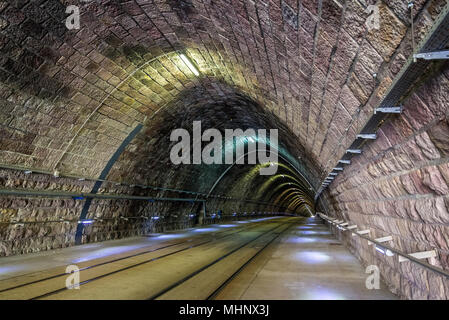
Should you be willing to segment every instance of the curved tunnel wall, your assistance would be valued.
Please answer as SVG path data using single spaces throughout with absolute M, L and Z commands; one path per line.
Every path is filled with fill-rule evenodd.
M 22 222 L 5 225 L 2 231 L 6 241 L 2 241 L 2 255 L 36 251 L 72 245 L 139 235 L 147 233 L 190 227 L 196 224 L 203 216 L 203 202 L 177 201 L 158 201 L 157 198 L 206 199 L 208 218 L 220 215 L 222 219 L 235 213 L 244 214 L 248 217 L 255 215 L 268 215 L 283 212 L 310 215 L 313 210 L 313 186 L 307 181 L 317 175 L 312 173 L 302 148 L 292 137 L 290 130 L 277 117 L 234 89 L 222 84 L 214 84 L 226 93 L 226 97 L 214 97 L 205 93 L 211 86 L 194 87 L 181 93 L 181 97 L 147 120 L 142 129 L 137 130 L 116 152 L 118 157 L 112 156 L 105 178 L 109 181 L 126 182 L 122 185 L 108 182 L 88 183 L 44 175 L 5 172 L 4 185 L 10 187 L 47 191 L 94 192 L 101 194 L 117 194 L 152 197 L 152 201 L 84 199 L 20 199 L 6 198 L 5 204 L 8 208 L 3 216 L 5 222 Z M 192 123 L 202 120 L 202 129 L 215 128 L 219 130 L 241 128 L 239 129 L 277 128 L 279 132 L 277 173 L 273 176 L 259 176 L 259 165 L 201 164 L 173 164 L 170 159 L 170 149 L 176 142 L 170 141 L 170 133 L 176 128 L 184 128 L 192 134 Z M 291 209 L 282 198 L 275 197 L 282 192 L 303 200 Z M 279 177 L 290 189 L 286 193 L 284 187 L 275 189 L 271 177 Z M 95 220 L 93 224 L 86 225 L 79 223 L 78 219 Z M 303 190 L 299 196 L 293 190 Z M 144 188 L 140 186 L 151 186 L 156 188 Z M 174 190 L 185 190 L 181 194 Z M 310 211 L 304 208 L 306 203 Z
M 361 230 L 370 229 L 372 239 L 390 235 L 394 237 L 393 246 L 403 252 L 415 252 L 436 250 L 438 255 L 431 263 L 447 270 L 449 266 L 449 186 L 449 99 L 448 95 L 449 83 L 449 68 L 446 67 L 441 75 L 431 80 L 410 97 L 404 105 L 404 113 L 383 126 L 378 133 L 379 139 L 365 147 L 362 155 L 353 158 L 353 164 L 335 179 L 330 190 L 324 196 L 329 204 L 328 210 L 333 215 L 360 226 Z M 354 251 L 367 265 L 377 264 L 393 289 L 404 297 L 420 299 L 449 298 L 449 287 L 446 279 L 413 264 L 402 264 L 379 253 L 361 239 L 347 237 L 347 241 Z
M 147 190 L 104 182 L 97 192 L 175 197 L 181 194 L 160 188 L 176 188 L 205 193 L 224 170 L 224 166 L 175 168 L 167 162 L 169 128 L 191 125 L 192 120 L 204 111 L 204 121 L 212 126 L 250 127 L 272 125 L 281 128 L 283 144 L 304 176 L 315 186 L 327 175 L 368 119 L 412 51 L 409 13 L 405 1 L 304 0 L 300 1 L 213 1 L 213 5 L 199 0 L 165 1 L 94 1 L 81 4 L 81 30 L 67 30 L 64 25 L 66 1 L 34 1 L 8 1 L 0 3 L 0 123 L 1 137 L 0 160 L 1 165 L 53 172 L 55 168 L 63 175 L 98 178 L 117 149 L 138 125 L 144 126 L 114 164 L 106 179 L 133 184 L 152 184 L 159 188 Z M 444 64 L 437 76 L 425 83 L 407 100 L 404 114 L 381 128 L 378 140 L 367 146 L 322 196 L 322 210 L 372 229 L 377 234 L 396 234 L 395 246 L 407 252 L 436 247 L 439 255 L 435 263 L 447 269 L 447 141 L 448 71 Z M 0 201 L 0 255 L 7 255 L 74 245 L 78 219 L 85 205 L 85 199 L 22 198 L 2 197 Z M 103 224 L 93 224 L 84 229 L 82 243 L 136 235 L 158 229 L 155 222 L 134 219 L 140 214 L 166 216 L 167 226 L 173 228 L 190 226 L 192 222 L 184 218 L 191 212 L 200 213 L 200 204 L 117 200 L 93 200 L 85 217 L 104 219 Z M 289 197 L 290 178 L 282 178 L 263 190 L 266 181 L 260 178 L 248 179 L 253 166 L 235 166 L 213 192 L 217 194 L 279 201 L 291 211 L 306 214 Z M 385 262 L 355 239 L 347 243 L 364 262 L 379 262 L 392 288 L 406 297 L 424 297 L 428 288 L 444 288 L 429 293 L 431 297 L 447 297 L 447 287 L 435 284 L 433 276 Z M 34 190 L 91 192 L 95 182 L 3 169 L 0 178 L 2 187 Z M 415 41 L 421 40 L 447 4 L 445 0 L 419 0 L 414 5 Z M 209 211 L 273 212 L 276 208 L 212 198 Z M 367 30 L 368 6 L 377 2 L 382 18 L 379 30 Z M 198 66 L 201 76 L 197 78 L 178 57 L 182 51 Z M 279 174 L 292 175 L 289 170 L 280 167 Z M 312 190 L 301 187 L 304 197 Z

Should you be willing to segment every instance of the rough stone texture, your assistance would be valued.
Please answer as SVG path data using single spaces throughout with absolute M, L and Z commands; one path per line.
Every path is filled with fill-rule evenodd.
M 224 165 L 175 167 L 168 161 L 169 133 L 173 128 L 190 126 L 192 121 L 201 119 L 209 126 L 222 128 L 279 127 L 282 145 L 304 175 L 316 186 L 333 167 L 365 123 L 412 52 L 410 23 L 405 1 L 395 0 L 378 1 L 381 14 L 380 30 L 366 30 L 367 6 L 377 1 L 332 0 L 229 0 L 133 0 L 129 1 L 105 0 L 90 1 L 24 0 L 20 1 L 0 1 L 0 164 L 52 172 L 56 167 L 62 174 L 98 178 L 108 161 L 129 133 L 141 123 L 144 128 L 127 147 L 108 175 L 107 179 L 136 184 L 149 184 L 160 188 L 151 190 L 103 183 L 99 192 L 166 197 L 188 196 L 180 192 L 162 191 L 161 187 L 207 192 L 223 171 Z M 407 99 L 405 113 L 381 127 L 376 142 L 366 146 L 363 153 L 332 185 L 327 202 L 334 213 L 384 233 L 391 232 L 398 236 L 397 245 L 406 251 L 434 247 L 440 251 L 437 263 L 446 268 L 448 263 L 447 251 L 448 135 L 447 119 L 449 72 L 446 67 L 442 74 L 432 78 Z M 73 245 L 76 226 L 84 200 L 25 199 L 1 197 L 1 254 L 13 254 Z M 190 226 L 185 215 L 201 212 L 198 205 L 166 203 L 144 203 L 121 200 L 94 200 L 87 217 L 105 219 L 102 223 L 85 227 L 82 242 L 88 242 L 140 234 L 153 230 Z M 287 198 L 289 185 L 275 179 L 270 186 L 248 166 L 237 166 L 214 191 L 217 195 L 282 202 Z M 405 297 L 425 297 L 424 291 L 413 288 L 432 287 L 431 297 L 447 297 L 447 289 L 433 285 L 441 281 L 430 274 L 420 275 L 410 266 L 381 262 L 384 273 L 393 287 Z M 16 188 L 91 192 L 94 183 L 34 174 L 24 177 L 22 172 L 1 171 L 2 188 Z M 416 43 L 423 38 L 448 0 L 415 0 Z M 247 203 L 233 203 L 222 198 L 212 198 L 209 212 L 267 212 L 275 209 Z M 81 29 L 69 31 L 64 24 L 67 4 L 79 4 L 81 9 Z M 178 51 L 183 51 L 195 64 L 202 75 L 196 78 L 179 57 Z M 153 214 L 163 217 L 157 224 L 131 218 Z M 374 257 L 361 249 L 363 244 L 352 243 L 356 253 L 366 261 Z M 280 173 L 293 176 L 297 174 L 282 166 Z M 45 222 L 62 219 L 74 220 L 68 223 Z M 9 222 L 30 221 L 25 227 Z M 292 201 L 288 207 L 293 211 L 298 209 Z M 297 187 L 305 194 L 307 188 L 302 185 Z
M 384 125 L 381 130 L 381 136 L 374 142 L 366 146 L 362 155 L 353 158 L 353 163 L 341 173 L 324 196 L 323 205 L 328 204 L 332 214 L 358 225 L 360 229 L 370 229 L 372 238 L 392 235 L 394 239 L 392 246 L 406 253 L 433 250 L 438 251 L 438 257 L 428 262 L 449 271 L 449 243 L 447 235 L 449 231 L 449 163 L 447 146 L 449 145 L 449 106 L 447 99 L 449 84 L 446 74 L 448 69 L 447 64 L 442 73 L 423 85 L 405 102 L 405 112 Z M 378 253 L 363 240 L 344 235 L 346 242 L 365 265 L 376 264 L 394 292 L 398 293 L 401 297 L 411 299 L 449 299 L 449 288 L 447 279 L 408 262 L 399 265 L 396 259 L 386 257 Z
M 265 176 L 259 176 L 259 168 L 251 165 L 237 165 L 226 174 L 214 190 L 212 187 L 229 165 L 173 165 L 170 160 L 170 148 L 176 143 L 170 141 L 170 133 L 173 129 L 184 128 L 191 132 L 193 121 L 201 119 L 203 129 L 214 128 L 221 130 L 224 137 L 224 129 L 242 128 L 279 128 L 279 154 L 294 162 L 306 177 L 313 181 L 313 175 L 305 168 L 312 168 L 311 164 L 306 162 L 305 155 L 290 131 L 279 119 L 248 98 L 232 88 L 213 83 L 183 91 L 182 98 L 175 101 L 149 119 L 144 128 L 125 149 L 108 176 L 108 180 L 123 182 L 125 186 L 107 182 L 102 184 L 99 193 L 145 196 L 153 198 L 196 198 L 187 192 L 201 192 L 200 199 L 211 192 L 212 197 L 207 202 L 207 217 L 203 224 L 239 218 L 232 215 L 236 213 L 244 218 L 270 214 L 281 211 L 279 207 L 242 201 L 239 199 L 259 200 L 269 203 L 282 204 L 286 197 L 287 183 L 295 183 L 301 177 L 281 159 L 277 177 L 284 175 L 284 184 L 274 189 Z M 2 217 L 2 242 L 0 254 L 5 255 L 31 252 L 73 245 L 80 213 L 84 206 L 85 200 L 42 198 L 8 197 L 2 199 L 0 206 L 4 211 Z M 84 228 L 81 243 L 101 241 L 193 226 L 197 223 L 203 209 L 201 203 L 161 201 L 111 200 L 94 199 L 85 219 L 95 219 L 94 223 Z M 28 189 L 44 191 L 91 192 L 94 183 L 45 175 L 20 173 L 12 170 L 5 170 L 0 174 L 2 187 L 10 189 Z M 303 207 L 286 203 L 284 210 L 306 214 Z M 211 99 L 208 91 L 220 88 L 222 95 L 219 99 Z M 153 186 L 158 188 L 143 188 L 138 185 Z M 159 220 L 151 220 L 154 215 Z M 133 186 L 125 185 L 132 181 Z M 299 163 L 298 158 L 305 158 Z M 177 189 L 172 191 L 163 188 Z M 307 187 L 299 185 L 303 190 Z
M 366 31 L 365 22 L 368 15 L 364 8 L 370 3 L 354 1 L 323 1 L 320 8 L 316 1 L 279 1 L 215 1 L 214 5 L 200 0 L 174 1 L 93 1 L 81 4 L 81 30 L 67 30 L 61 22 L 66 17 L 64 5 L 55 0 L 40 1 L 2 2 L 0 42 L 2 73 L 0 95 L 3 106 L 0 118 L 8 138 L 2 145 L 0 162 L 50 169 L 57 165 L 61 171 L 92 177 L 98 176 L 113 151 L 133 128 L 166 104 L 176 100 L 184 90 L 212 80 L 235 87 L 275 114 L 287 124 L 320 170 L 327 171 L 347 140 L 344 132 L 357 131 L 352 127 L 360 124 L 357 104 L 368 111 L 389 86 L 393 75 L 404 62 L 403 57 L 410 54 L 409 33 L 404 4 L 399 1 L 380 2 L 381 30 Z M 440 1 L 418 1 L 416 7 L 415 19 L 420 31 L 416 40 L 422 37 L 443 5 Z M 194 77 L 173 50 L 184 49 L 197 64 L 202 74 L 201 80 Z M 338 116 L 339 105 L 344 105 L 354 120 L 349 123 Z M 334 122 L 340 130 L 336 140 L 324 129 Z M 220 89 L 210 92 L 212 98 L 220 96 Z M 371 77 L 373 73 L 378 73 L 377 81 Z M 87 123 L 77 132 L 88 117 Z

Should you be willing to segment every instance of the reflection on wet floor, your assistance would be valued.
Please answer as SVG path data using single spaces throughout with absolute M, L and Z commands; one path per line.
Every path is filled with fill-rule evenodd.
M 360 263 L 330 232 L 318 219 L 310 218 L 301 225 L 291 228 L 287 235 L 283 237 L 277 245 L 263 253 L 252 265 L 247 267 L 220 295 L 217 299 L 296 299 L 315 300 L 368 299 L 396 299 L 396 296 L 389 292 L 383 284 L 379 290 L 370 290 L 366 288 L 365 283 L 367 275 Z
M 297 225 L 293 225 L 279 238 L 279 242 L 267 248 L 249 264 L 238 275 L 220 294 L 219 299 L 383 299 L 393 299 L 397 298 L 382 285 L 381 290 L 368 290 L 365 285 L 367 274 L 359 262 L 329 231 L 318 219 L 308 218 Z M 124 255 L 136 250 L 146 250 L 151 245 L 165 246 L 170 243 L 177 243 L 181 241 L 202 238 L 210 234 L 234 232 L 233 228 L 240 229 L 252 228 L 251 223 L 268 220 L 268 218 L 242 221 L 231 221 L 227 223 L 210 225 L 198 228 L 193 228 L 177 232 L 152 234 L 148 236 L 128 239 L 109 241 L 32 254 L 0 259 L 0 280 L 19 275 L 99 258 L 108 258 L 117 255 Z
M 0 280 L 20 275 L 61 266 L 78 263 L 100 258 L 105 258 L 113 255 L 122 254 L 134 250 L 143 248 L 167 241 L 205 235 L 212 233 L 219 232 L 236 227 L 241 227 L 243 223 L 250 223 L 263 221 L 280 218 L 281 217 L 269 217 L 240 221 L 231 221 L 227 223 L 217 224 L 165 233 L 153 233 L 146 236 L 136 237 L 117 240 L 112 240 L 53 250 L 36 253 L 0 258 Z

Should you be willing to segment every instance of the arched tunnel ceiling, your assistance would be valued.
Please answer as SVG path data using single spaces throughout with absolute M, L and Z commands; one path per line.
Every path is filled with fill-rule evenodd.
M 233 89 L 222 84 L 213 83 L 183 91 L 181 97 L 147 120 L 144 128 L 125 150 L 117 163 L 113 166 L 109 178 L 116 181 L 130 180 L 142 185 L 166 186 L 182 190 L 196 191 L 210 196 L 219 195 L 242 199 L 257 199 L 272 202 L 270 191 L 281 181 L 288 181 L 292 187 L 299 188 L 311 207 L 313 206 L 313 185 L 309 183 L 317 174 L 309 169 L 314 167 L 305 157 L 304 151 L 289 128 L 274 115 L 252 100 Z M 275 151 L 279 154 L 276 161 L 277 171 L 275 175 L 265 176 L 259 173 L 260 167 L 269 165 L 269 163 L 241 164 L 235 165 L 237 157 L 233 157 L 234 164 L 173 164 L 170 157 L 171 149 L 179 141 L 170 141 L 170 133 L 175 129 L 182 128 L 192 133 L 193 122 L 201 120 L 202 129 L 213 128 L 218 129 L 225 137 L 224 129 L 253 129 L 278 128 L 279 140 Z M 211 99 L 206 92 L 220 85 L 223 96 Z M 244 157 L 248 160 L 248 139 L 239 140 L 235 141 L 234 152 L 237 145 L 244 144 Z M 261 144 L 267 151 L 273 146 Z M 252 139 L 260 141 L 256 135 Z M 226 144 L 222 150 L 226 154 Z M 278 180 L 281 176 L 287 180 Z
M 0 1 L 0 82 L 2 146 L 0 153 L 0 162 L 93 177 L 98 177 L 115 151 L 137 125 L 144 124 L 144 129 L 128 147 L 111 172 L 110 176 L 185 188 L 194 181 L 198 190 L 204 177 L 213 182 L 223 170 L 206 171 L 193 167 L 180 172 L 163 167 L 164 162 L 161 141 L 168 138 L 168 129 L 196 117 L 194 111 L 200 109 L 202 120 L 215 125 L 237 125 L 244 127 L 260 124 L 278 124 L 283 134 L 280 139 L 295 158 L 301 157 L 303 172 L 315 185 L 341 155 L 370 115 L 375 104 L 382 96 L 411 51 L 406 3 L 394 1 L 378 2 L 382 20 L 380 30 L 368 30 L 365 23 L 369 13 L 366 8 L 375 1 L 332 0 L 232 1 L 169 0 L 163 1 L 70 1 L 41 0 L 37 1 Z M 70 4 L 79 4 L 81 12 L 81 29 L 69 31 L 65 26 L 66 6 Z M 430 23 L 421 26 L 417 39 L 424 34 L 438 10 L 437 6 L 423 8 L 425 1 L 416 1 L 416 14 L 424 15 Z M 196 77 L 179 56 L 181 52 L 186 54 L 199 69 L 200 75 Z M 238 172 L 245 169 L 239 168 L 227 177 L 230 183 Z M 245 104 L 261 107 L 244 109 Z

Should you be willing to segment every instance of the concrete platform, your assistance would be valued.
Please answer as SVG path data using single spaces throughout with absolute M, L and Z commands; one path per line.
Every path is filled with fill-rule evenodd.
M 358 260 L 329 232 L 328 228 L 311 218 L 301 225 L 294 228 L 275 245 L 266 250 L 249 265 L 218 295 L 215 299 L 241 299 L 246 300 L 255 299 L 290 300 L 335 300 L 358 299 L 392 300 L 398 298 L 390 292 L 382 281 L 379 290 L 370 290 L 366 288 L 365 282 L 368 275 Z
M 58 267 L 85 262 L 92 260 L 110 257 L 132 251 L 157 245 L 165 242 L 191 238 L 203 235 L 222 231 L 234 227 L 254 222 L 274 219 L 278 219 L 279 217 L 264 218 L 217 224 L 183 230 L 145 236 L 134 237 L 116 240 L 112 240 L 46 251 L 41 252 L 0 258 L 0 280 L 6 279 Z
M 379 290 L 369 290 L 364 286 L 367 275 L 357 259 L 332 236 L 325 226 L 308 219 L 273 218 L 234 222 L 152 236 L 110 241 L 20 256 L 0 258 L 0 285 L 18 284 L 61 273 L 68 264 L 77 264 L 83 267 L 123 257 L 115 263 L 107 263 L 99 267 L 83 271 L 82 278 L 101 276 L 101 279 L 84 285 L 80 290 L 68 290 L 47 298 L 54 299 L 145 299 L 151 296 L 151 291 L 157 287 L 161 290 L 176 279 L 191 273 L 256 235 L 272 229 L 276 225 L 290 226 L 281 236 L 258 255 L 213 298 L 221 299 L 397 299 L 394 295 L 387 290 L 383 284 Z M 187 281 L 175 291 L 171 291 L 161 298 L 176 299 L 204 299 L 231 275 L 263 246 L 264 236 L 255 242 Z M 65 276 L 43 283 L 37 283 L 11 297 L 27 299 L 47 290 L 63 287 Z M 101 275 L 143 260 L 165 255 L 168 257 L 153 262 L 105 276 Z M 155 247 L 167 248 L 139 256 L 128 257 L 133 254 Z M 201 242 L 204 237 L 218 239 L 190 250 L 191 244 Z M 234 234 L 233 229 L 244 230 Z M 184 248 L 175 254 L 166 254 Z M 8 297 L 8 292 L 3 292 L 3 297 Z M 222 238 L 223 234 L 231 234 Z

